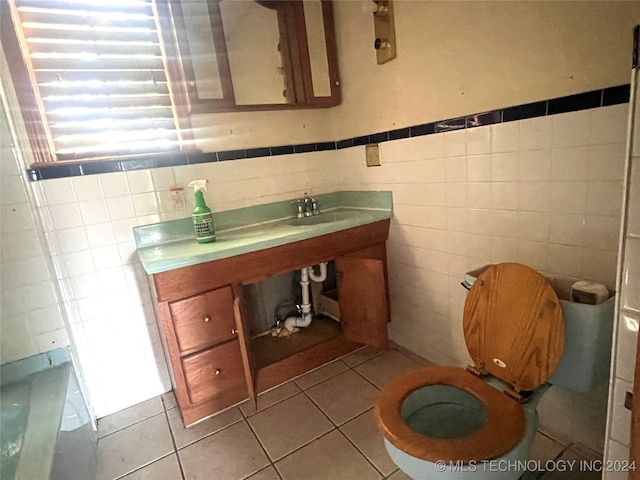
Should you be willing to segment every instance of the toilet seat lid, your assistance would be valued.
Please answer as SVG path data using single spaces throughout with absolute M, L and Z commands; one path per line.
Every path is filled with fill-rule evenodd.
M 564 345 L 564 325 L 561 306 L 557 296 L 549 283 L 541 274 L 527 266 L 515 263 L 502 263 L 490 267 L 478 277 L 470 290 L 464 306 L 463 325 L 465 341 L 476 368 L 487 372 L 513 387 L 517 391 L 531 391 L 546 382 L 560 362 Z

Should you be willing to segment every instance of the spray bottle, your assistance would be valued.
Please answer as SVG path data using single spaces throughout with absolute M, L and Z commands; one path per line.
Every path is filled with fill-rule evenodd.
M 193 211 L 192 215 L 197 243 L 207 243 L 216 241 L 216 237 L 211 209 L 206 206 L 203 194 L 203 190 L 206 191 L 206 185 L 209 181 L 205 179 L 203 180 L 196 180 L 189 183 L 187 187 L 193 187 L 195 196 L 196 207 Z

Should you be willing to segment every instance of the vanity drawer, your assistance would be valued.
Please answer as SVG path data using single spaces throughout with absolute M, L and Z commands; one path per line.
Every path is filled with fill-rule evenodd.
M 169 306 L 175 330 L 178 345 L 180 352 L 197 351 L 233 338 L 236 334 L 235 319 L 233 309 L 233 297 L 231 288 L 225 287 L 182 300 L 170 303 Z
M 244 372 L 240 348 L 238 340 L 234 340 L 211 348 L 205 351 L 186 357 L 182 361 L 189 397 L 192 403 L 198 403 L 215 398 L 223 401 L 228 406 L 247 398 L 248 394 Z

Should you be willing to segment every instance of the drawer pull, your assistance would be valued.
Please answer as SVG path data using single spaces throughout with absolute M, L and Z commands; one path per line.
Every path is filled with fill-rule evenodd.
M 233 328 L 231 330 L 232 335 L 236 335 L 238 331 L 237 329 Z
M 207 323 L 212 319 L 208 316 L 205 316 L 204 318 L 204 322 Z
M 221 369 L 216 369 L 215 371 L 215 375 L 219 375 L 221 373 Z

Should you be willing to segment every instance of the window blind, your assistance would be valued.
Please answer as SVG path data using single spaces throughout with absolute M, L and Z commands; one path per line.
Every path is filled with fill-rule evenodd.
M 151 0 L 9 0 L 19 40 L 57 160 L 71 160 L 174 151 L 180 149 L 180 136 L 168 83 L 158 25 Z

